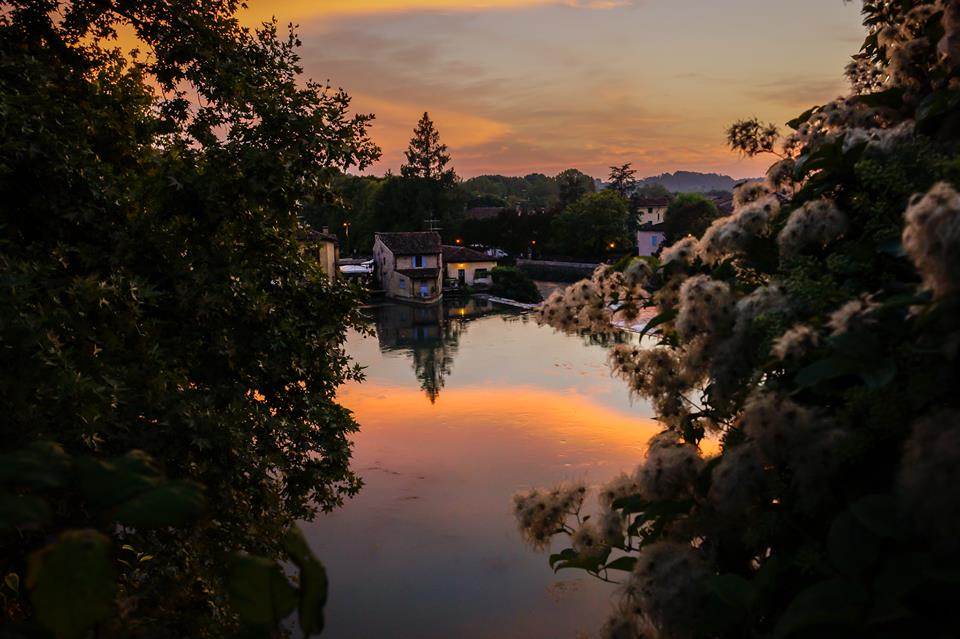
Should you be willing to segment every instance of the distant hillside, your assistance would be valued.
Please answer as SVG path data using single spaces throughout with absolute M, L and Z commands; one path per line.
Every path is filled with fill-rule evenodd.
M 735 180 L 730 176 L 713 173 L 704 173 L 685 171 L 678 171 L 674 173 L 665 173 L 661 175 L 648 177 L 639 181 L 640 185 L 659 183 L 672 192 L 706 192 L 715 190 L 730 191 L 740 180 Z

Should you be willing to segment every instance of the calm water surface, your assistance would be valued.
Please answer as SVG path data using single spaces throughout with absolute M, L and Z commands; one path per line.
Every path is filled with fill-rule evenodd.
M 355 436 L 353 466 L 366 481 L 361 493 L 342 508 L 304 527 L 312 546 L 327 566 L 331 582 L 324 638 L 465 638 L 576 638 L 592 636 L 604 620 L 612 587 L 574 571 L 550 572 L 546 554 L 534 552 L 522 544 L 511 511 L 511 496 L 518 490 L 577 478 L 598 484 L 638 464 L 648 438 L 658 430 L 645 403 L 631 401 L 623 383 L 610 377 L 603 347 L 541 327 L 525 317 L 471 300 L 427 309 L 392 304 L 376 309 L 376 337 L 350 336 L 348 351 L 367 371 L 367 381 L 342 388 L 339 400 L 354 412 L 362 431 Z M 595 509 L 595 496 L 589 496 L 588 508 Z

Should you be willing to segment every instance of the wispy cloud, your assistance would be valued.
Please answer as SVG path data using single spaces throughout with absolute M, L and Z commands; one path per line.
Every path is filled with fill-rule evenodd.
M 378 115 L 371 133 L 384 150 L 383 160 L 373 170 L 397 169 L 418 117 L 429 110 L 460 174 L 554 172 L 574 166 L 599 176 L 612 164 L 631 161 L 644 174 L 683 169 L 725 172 L 740 178 L 760 174 L 767 160 L 738 158 L 725 147 L 724 130 L 735 118 L 755 116 L 781 124 L 809 105 L 834 97 L 842 88 L 841 71 L 859 29 L 857 8 L 830 0 L 808 0 L 810 9 L 795 16 L 782 0 L 683 0 L 348 0 L 259 2 L 253 8 L 302 25 L 306 74 L 345 88 L 355 98 L 354 108 Z M 837 39 L 810 47 L 809 33 L 837 33 Z

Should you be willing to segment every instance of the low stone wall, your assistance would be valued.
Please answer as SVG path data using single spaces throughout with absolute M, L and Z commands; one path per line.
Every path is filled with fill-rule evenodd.
M 572 282 L 590 276 L 599 264 L 593 263 L 566 262 L 543 260 L 533 260 L 518 258 L 515 265 L 536 280 L 561 281 Z

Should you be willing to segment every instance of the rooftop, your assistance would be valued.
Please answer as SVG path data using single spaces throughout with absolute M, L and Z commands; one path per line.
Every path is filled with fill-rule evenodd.
M 395 255 L 439 254 L 441 250 L 441 239 L 439 234 L 433 230 L 426 232 L 378 232 L 374 235 L 380 238 L 384 245 Z
M 637 207 L 667 207 L 671 204 L 671 199 L 667 197 L 647 197 L 645 198 L 637 198 L 632 200 L 631 204 Z
M 496 262 L 496 258 L 470 248 L 460 246 L 444 245 L 442 249 L 444 263 L 488 262 Z

